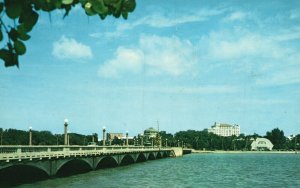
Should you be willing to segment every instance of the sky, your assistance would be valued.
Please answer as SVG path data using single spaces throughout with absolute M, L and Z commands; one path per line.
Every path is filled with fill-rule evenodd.
M 69 119 L 69 131 L 81 134 L 102 133 L 102 126 L 106 127 L 107 132 L 123 132 L 128 131 L 130 136 L 140 133 L 151 126 L 170 133 L 175 133 L 182 130 L 202 130 L 210 127 L 216 122 L 240 125 L 241 133 L 250 134 L 257 133 L 261 135 L 278 127 L 287 135 L 300 134 L 300 1 L 296 0 L 283 1 L 269 0 L 222 1 L 194 0 L 187 1 L 181 0 L 164 1 L 154 0 L 137 0 L 137 7 L 127 20 L 109 17 L 102 21 L 97 16 L 87 17 L 81 7 L 75 7 L 64 20 L 62 11 L 51 12 L 51 22 L 48 14 L 39 11 L 39 21 L 30 34 L 32 38 L 26 42 L 27 50 L 26 54 L 20 57 L 20 69 L 15 67 L 5 68 L 4 63 L 0 65 L 0 127 L 5 129 L 12 128 L 26 130 L 31 126 L 35 130 L 48 130 L 54 133 L 63 133 L 64 118 Z

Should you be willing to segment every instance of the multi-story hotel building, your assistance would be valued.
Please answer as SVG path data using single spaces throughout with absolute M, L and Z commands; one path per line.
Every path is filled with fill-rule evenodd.
M 232 125 L 220 123 L 216 123 L 215 121 L 215 124 L 208 129 L 206 130 L 210 133 L 213 133 L 220 136 L 230 136 L 234 135 L 239 136 L 240 134 L 240 126 L 238 125 Z

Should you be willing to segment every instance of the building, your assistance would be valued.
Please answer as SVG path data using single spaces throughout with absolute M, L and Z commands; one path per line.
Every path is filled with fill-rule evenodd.
M 150 138 L 156 138 L 156 137 L 158 133 L 158 131 L 152 127 L 149 128 L 145 130 L 144 131 L 144 136 Z
M 155 129 L 152 127 L 149 128 L 145 130 L 144 129 L 144 133 L 143 135 L 139 135 L 139 139 L 142 140 L 142 145 L 150 146 L 150 145 L 154 146 L 153 145 L 157 144 L 157 140 L 159 132 Z
M 107 141 L 111 141 L 115 139 L 122 139 L 124 137 L 123 134 L 124 133 L 107 133 L 106 139 Z
M 259 150 L 259 151 L 263 150 L 267 150 L 271 151 L 273 147 L 273 145 L 270 140 L 269 140 L 265 138 L 258 138 L 252 142 L 251 146 L 251 150 Z
M 216 123 L 208 129 L 206 130 L 210 133 L 212 133 L 217 135 L 226 137 L 227 136 L 232 136 L 234 135 L 239 136 L 240 134 L 240 126 L 238 125 L 231 125 L 227 124 L 219 123 L 214 122 Z

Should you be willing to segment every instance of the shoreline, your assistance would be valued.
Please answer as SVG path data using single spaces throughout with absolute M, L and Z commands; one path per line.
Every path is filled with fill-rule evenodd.
M 300 154 L 300 151 L 295 151 L 297 152 L 293 151 L 228 151 L 218 150 L 214 151 L 206 150 L 192 150 L 192 152 L 190 153 L 201 154 L 213 153 L 220 154 Z

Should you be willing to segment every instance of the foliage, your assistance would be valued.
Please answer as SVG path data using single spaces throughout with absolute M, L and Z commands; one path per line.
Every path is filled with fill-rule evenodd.
M 79 4 L 88 16 L 98 15 L 103 20 L 109 15 L 119 18 L 122 14 L 123 19 L 128 19 L 128 14 L 134 10 L 136 5 L 135 0 L 5 0 L 0 3 L 0 42 L 7 38 L 7 43 L 0 49 L 0 57 L 4 62 L 5 67 L 14 66 L 19 67 L 19 56 L 26 54 L 26 46 L 24 42 L 30 39 L 30 32 L 36 24 L 39 18 L 38 12 L 41 11 L 50 13 L 55 10 L 64 10 L 65 12 L 64 17 L 68 15 L 72 8 Z M 7 24 L 11 22 L 12 24 Z
M 167 140 L 167 145 L 173 147 L 184 144 L 186 147 L 198 150 L 251 150 L 251 143 L 254 138 L 263 137 L 257 134 L 249 135 L 242 134 L 239 136 L 223 137 L 204 131 L 188 130 L 186 131 L 179 131 L 173 135 L 164 131 L 159 132 L 162 142 L 162 146 L 165 146 Z M 265 137 L 269 139 L 274 145 L 274 149 L 287 150 L 291 150 L 300 149 L 300 134 L 294 137 L 290 140 L 285 137 L 283 131 L 277 128 L 269 132 L 267 132 Z M 3 145 L 28 145 L 29 141 L 29 132 L 27 131 L 12 129 L 8 129 L 4 130 L 0 127 L 0 137 L 1 135 Z M 49 131 L 32 131 L 32 145 L 64 145 L 64 134 L 53 134 Z M 90 135 L 85 135 L 74 133 L 69 133 L 70 145 L 87 145 L 88 142 L 97 141 L 98 137 L 97 132 Z M 111 145 L 121 145 L 125 144 L 125 140 L 119 139 L 116 136 L 112 141 Z M 144 140 L 144 144 L 151 145 L 152 140 Z M 134 138 L 138 141 L 137 145 L 141 144 L 141 139 L 136 137 Z M 134 144 L 134 140 L 130 139 L 128 144 L 132 145 Z M 97 144 L 102 146 L 102 141 Z M 110 143 L 106 143 L 107 146 Z M 154 144 L 158 145 L 159 143 Z
M 0 128 L 0 134 L 2 141 L 2 145 L 28 145 L 29 143 L 29 131 L 27 131 L 12 129 L 2 130 L 4 129 Z M 33 129 L 32 134 L 32 144 L 35 145 L 63 145 L 64 143 L 64 134 L 53 134 L 49 131 L 34 131 Z M 75 133 L 69 133 L 70 143 L 70 145 L 87 145 L 88 142 L 92 142 L 92 141 L 93 136 L 96 141 L 97 141 L 98 137 L 96 133 L 95 133 L 91 135 L 83 135 Z
M 286 147 L 286 140 L 287 140 L 285 136 L 284 137 L 284 133 L 283 130 L 278 129 L 280 128 L 276 128 L 271 131 L 272 132 L 267 132 L 266 134 L 266 138 L 270 140 L 273 144 L 274 145 L 273 149 L 286 149 L 287 145 Z

